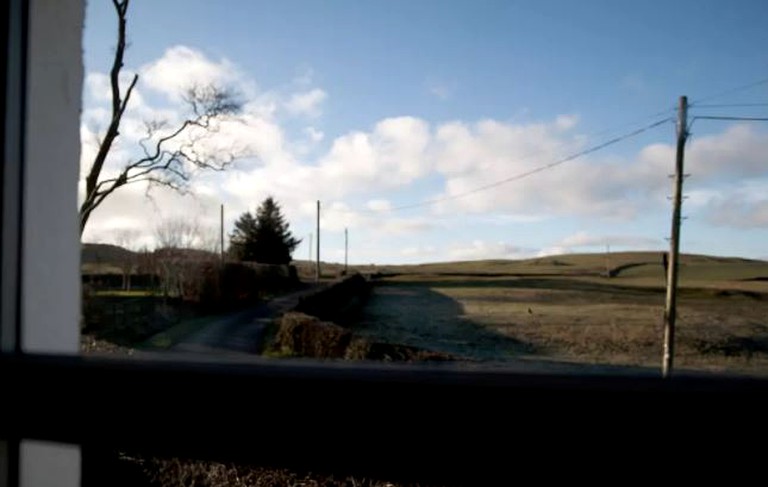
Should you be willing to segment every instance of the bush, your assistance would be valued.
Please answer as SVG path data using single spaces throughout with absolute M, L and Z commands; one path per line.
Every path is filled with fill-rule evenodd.
M 352 336 L 351 332 L 342 327 L 332 323 L 322 321 L 317 318 L 300 313 L 291 312 L 286 314 L 282 317 L 276 338 L 276 346 L 282 353 L 297 356 L 315 358 L 343 358 Z
M 247 263 L 229 263 L 221 264 L 217 262 L 199 262 L 188 264 L 193 267 L 186 273 L 192 277 L 186 280 L 183 291 L 183 300 L 197 304 L 203 312 L 219 312 L 233 310 L 255 304 L 268 296 L 288 291 L 296 287 L 298 283 L 297 271 L 293 266 L 281 265 L 270 265 Z
M 370 289 L 370 284 L 362 275 L 356 273 L 300 300 L 296 310 L 325 320 L 337 322 L 343 324 L 354 321 L 355 314 L 362 308 L 363 302 L 367 296 Z

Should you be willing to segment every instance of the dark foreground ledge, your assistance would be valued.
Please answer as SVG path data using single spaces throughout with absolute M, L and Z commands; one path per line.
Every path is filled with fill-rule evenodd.
M 91 449 L 122 449 L 149 455 L 165 455 L 368 476 L 378 478 L 442 484 L 489 485 L 514 475 L 546 477 L 565 465 L 591 463 L 634 466 L 640 451 L 648 458 L 683 450 L 700 460 L 741 448 L 740 443 L 718 441 L 738 433 L 764 434 L 768 404 L 768 380 L 718 376 L 677 377 L 668 382 L 651 375 L 538 374 L 491 370 L 465 370 L 450 366 L 400 365 L 296 361 L 187 359 L 175 356 L 135 359 L 35 356 L 0 356 L 0 387 L 2 391 L 0 437 L 41 439 L 75 443 Z M 553 469 L 540 470 L 541 458 L 553 465 Z

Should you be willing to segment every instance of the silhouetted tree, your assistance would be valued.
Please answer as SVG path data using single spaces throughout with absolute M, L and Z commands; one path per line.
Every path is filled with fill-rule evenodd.
M 233 148 L 229 151 L 207 150 L 206 145 L 220 129 L 223 121 L 238 119 L 234 117 L 242 108 L 233 91 L 223 86 L 211 85 L 198 85 L 192 79 L 183 96 L 187 109 L 176 124 L 165 120 L 144 120 L 145 130 L 144 137 L 139 141 L 140 150 L 135 156 L 125 161 L 119 170 L 104 171 L 114 144 L 120 133 L 121 122 L 139 78 L 139 74 L 133 74 L 127 86 L 120 86 L 125 78 L 121 76 L 126 45 L 126 22 L 129 0 L 112 0 L 118 22 L 117 41 L 110 75 L 111 99 L 112 103 L 110 121 L 105 133 L 98 135 L 98 150 L 89 166 L 85 181 L 85 192 L 79 211 L 81 236 L 92 212 L 115 191 L 126 185 L 145 182 L 151 186 L 162 186 L 184 193 L 188 191 L 192 177 L 198 170 L 223 171 L 236 159 L 245 155 L 244 151 Z
M 163 219 L 155 228 L 155 237 L 157 244 L 154 255 L 158 267 L 161 286 L 165 297 L 175 297 L 184 295 L 184 290 L 195 282 L 197 269 L 195 265 L 201 262 L 211 262 L 217 260 L 217 246 L 214 238 L 210 238 L 215 232 L 200 227 L 196 221 L 179 218 Z
M 134 251 L 139 234 L 137 230 L 133 229 L 122 229 L 117 232 L 115 239 L 118 246 L 126 251 L 119 253 L 119 265 L 122 271 L 123 276 L 122 289 L 125 291 L 131 291 L 131 277 L 135 270 L 137 263 L 137 253 Z
M 235 259 L 243 261 L 252 261 L 269 264 L 289 264 L 292 259 L 291 254 L 301 241 L 294 238 L 289 230 L 289 226 L 282 214 L 279 206 L 271 196 L 265 199 L 257 210 L 255 217 L 249 212 L 243 213 L 235 223 L 235 229 L 230 236 L 230 253 Z

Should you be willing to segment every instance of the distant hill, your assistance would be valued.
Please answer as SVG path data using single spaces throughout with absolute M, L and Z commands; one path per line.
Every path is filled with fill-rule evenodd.
M 136 256 L 138 253 L 113 244 L 100 244 L 86 243 L 81 245 L 81 264 L 117 264 L 126 260 L 127 258 Z M 185 257 L 195 259 L 216 257 L 219 255 L 207 251 L 195 249 L 183 249 L 182 252 Z M 178 250 L 162 249 L 158 249 L 152 252 L 161 257 L 172 252 L 177 255 Z
M 603 275 L 609 268 L 613 277 L 635 279 L 663 277 L 661 251 L 647 252 L 625 252 L 559 255 L 519 260 L 485 260 L 404 265 L 349 265 L 350 271 L 413 274 L 511 276 L 557 275 L 568 276 Z M 684 254 L 681 258 L 681 271 L 684 277 L 697 279 L 768 280 L 768 262 L 745 258 Z M 116 245 L 87 243 L 82 245 L 82 262 L 84 272 L 120 272 L 119 266 L 126 258 L 137 253 Z M 314 264 L 305 260 L 296 260 L 292 262 L 304 277 L 314 277 Z M 323 276 L 339 275 L 343 268 L 343 264 L 322 262 Z M 216 258 L 214 254 L 200 250 L 188 249 L 183 252 L 191 259 Z M 156 252 L 160 257 L 169 250 L 159 248 Z
M 125 261 L 129 257 L 135 255 L 136 253 L 119 246 L 110 244 L 103 244 L 85 243 L 81 245 L 81 264 L 98 264 L 117 263 Z
M 566 254 L 520 260 L 486 260 L 432 263 L 427 264 L 379 266 L 379 270 L 385 273 L 422 274 L 465 276 L 560 276 L 568 277 L 605 275 L 606 271 L 610 270 L 612 276 L 623 279 L 646 280 L 651 279 L 655 281 L 663 277 L 662 252 L 626 252 L 579 254 Z M 690 254 L 683 254 L 680 260 L 681 278 L 700 281 L 719 280 L 753 280 L 758 281 L 768 278 L 768 262 L 762 260 Z

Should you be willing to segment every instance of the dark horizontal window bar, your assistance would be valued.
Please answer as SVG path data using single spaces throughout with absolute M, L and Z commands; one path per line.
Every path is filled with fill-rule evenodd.
M 348 474 L 442 484 L 481 485 L 509 475 L 510 467 L 521 473 L 535 468 L 531 460 L 538 457 L 580 459 L 586 456 L 621 461 L 629 447 L 658 443 L 668 433 L 675 448 L 687 445 L 688 451 L 705 448 L 712 452 L 711 435 L 742 429 L 765 430 L 761 419 L 768 409 L 768 380 L 717 376 L 676 377 L 668 382 L 655 376 L 523 374 L 501 370 L 464 370 L 456 368 L 381 364 L 254 361 L 250 363 L 186 360 L 176 357 L 138 360 L 86 357 L 7 355 L 0 357 L 2 437 L 63 441 L 103 449 L 118 448 L 160 456 L 165 455 Z

